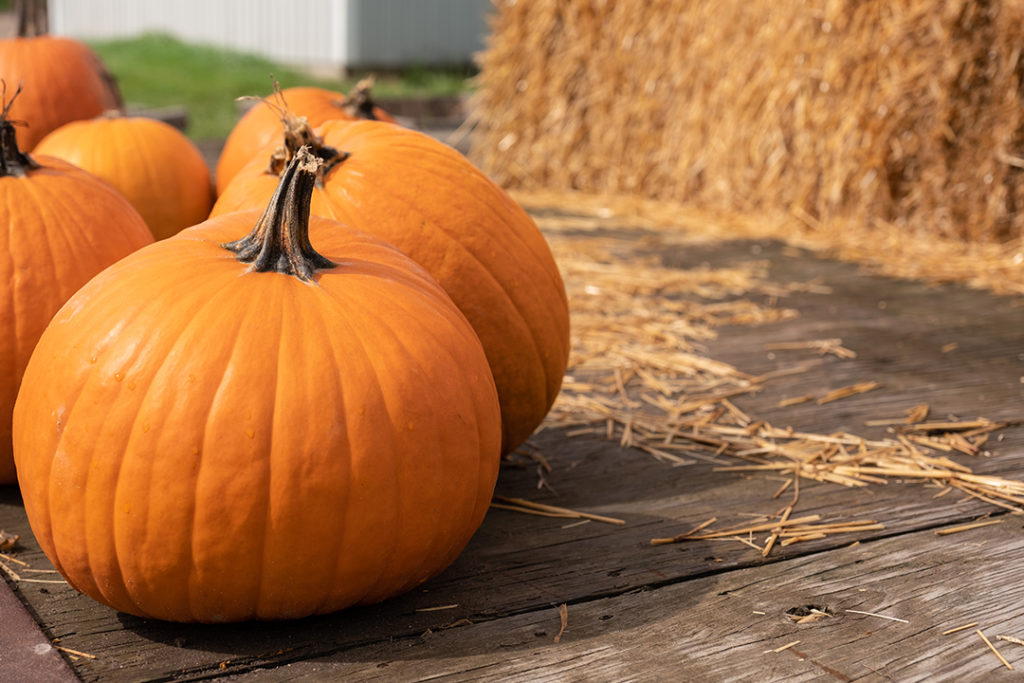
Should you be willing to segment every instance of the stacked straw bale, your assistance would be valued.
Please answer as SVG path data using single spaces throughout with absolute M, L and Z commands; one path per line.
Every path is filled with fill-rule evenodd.
M 489 47 L 480 57 L 481 73 L 472 105 L 476 127 L 471 155 L 491 176 L 507 187 L 636 195 L 676 201 L 711 210 L 795 215 L 813 229 L 828 231 L 846 225 L 899 227 L 902 232 L 984 242 L 1024 237 L 1024 119 L 1022 115 L 1024 0 L 644 0 L 497 0 Z

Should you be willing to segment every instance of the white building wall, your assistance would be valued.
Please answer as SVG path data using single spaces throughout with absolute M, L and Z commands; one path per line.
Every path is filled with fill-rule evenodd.
M 482 46 L 487 31 L 486 16 L 491 8 L 491 0 L 49 0 L 50 32 L 86 39 L 106 39 L 131 36 L 147 32 L 164 32 L 188 42 L 210 44 L 256 54 L 292 64 L 347 67 L 390 67 L 467 62 Z
M 347 60 L 350 65 L 392 66 L 418 64 L 469 62 L 472 54 L 482 49 L 488 30 L 486 18 L 492 8 L 490 0 L 347 0 Z

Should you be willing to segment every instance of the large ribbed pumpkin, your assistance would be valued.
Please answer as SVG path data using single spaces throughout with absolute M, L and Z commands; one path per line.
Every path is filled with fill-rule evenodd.
M 21 148 L 31 151 L 47 133 L 70 121 L 94 117 L 106 110 L 120 106 L 120 97 L 114 82 L 97 55 L 85 44 L 70 38 L 46 35 L 45 0 L 23 0 L 17 3 L 18 35 L 13 38 L 0 39 L 0 77 L 11 89 L 24 85 L 25 91 L 10 110 L 10 119 L 23 121 L 26 125 L 20 136 Z
M 265 213 L 245 212 L 214 219 L 137 252 L 96 276 L 61 309 L 42 337 L 30 362 L 14 414 L 15 453 L 25 506 L 36 539 L 59 571 L 79 590 L 126 613 L 169 620 L 211 622 L 299 617 L 377 601 L 412 588 L 441 570 L 455 558 L 485 517 L 499 466 L 500 425 L 496 391 L 474 330 L 428 274 L 392 247 L 307 213 L 315 166 L 308 155 L 291 165 Z
M 295 115 L 304 117 L 311 126 L 318 126 L 327 121 L 338 119 L 345 120 L 357 120 L 362 119 L 395 122 L 390 115 L 374 103 L 371 93 L 373 79 L 364 79 L 358 83 L 349 95 L 317 87 L 299 86 L 275 91 L 269 98 L 261 100 L 245 113 L 229 134 L 219 157 L 216 172 L 216 188 L 218 195 L 226 187 L 233 177 L 267 145 L 280 138 L 282 127 L 282 117 L 285 110 Z
M 453 149 L 421 133 L 388 123 L 331 121 L 316 130 L 303 132 L 297 139 L 314 141 L 315 152 L 326 160 L 322 179 L 313 195 L 312 213 L 332 217 L 395 245 L 427 269 L 446 290 L 473 326 L 482 342 L 494 374 L 502 406 L 503 452 L 509 452 L 528 438 L 543 419 L 558 394 L 569 357 L 569 319 L 566 292 L 548 244 L 529 215 L 502 190 Z M 276 165 L 268 164 L 269 148 L 239 173 L 215 204 L 212 216 L 260 205 L 272 194 L 277 182 L 275 172 L 294 146 L 289 138 L 274 156 Z
M 0 261 L 0 281 L 5 290 L 0 300 L 0 370 L 5 378 L 0 387 L 0 485 L 16 483 L 11 441 L 11 416 L 22 375 L 36 342 L 53 315 L 72 294 L 106 266 L 153 241 L 141 217 L 119 194 L 95 177 L 60 160 L 40 156 L 32 158 L 18 151 L 15 130 L 4 112 L 0 119 L 0 251 L 6 256 Z
M 198 148 L 181 132 L 167 123 L 147 117 L 111 115 L 67 124 L 50 133 L 37 145 L 36 152 L 61 158 L 105 180 L 127 198 L 143 217 L 156 239 L 163 239 L 205 220 L 214 200 L 211 177 L 206 162 Z

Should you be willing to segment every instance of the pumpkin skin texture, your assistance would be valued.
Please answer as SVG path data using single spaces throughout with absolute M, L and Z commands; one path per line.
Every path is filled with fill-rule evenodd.
M 396 249 L 319 217 L 309 218 L 309 238 L 297 228 L 283 240 L 314 245 L 328 259 L 304 275 L 254 271 L 221 245 L 244 236 L 263 215 L 245 212 L 214 219 L 137 252 L 96 276 L 63 307 L 44 334 L 30 362 L 15 411 L 15 452 L 26 511 L 39 544 L 72 586 L 109 606 L 137 615 L 168 620 L 211 622 L 302 617 L 381 600 L 409 589 L 442 570 L 456 557 L 482 520 L 491 499 L 499 462 L 500 424 L 496 394 L 483 351 L 470 326 L 435 282 Z M 272 266 L 308 262 L 262 249 Z M 302 212 L 286 206 L 286 222 Z
M 313 194 L 311 212 L 336 219 L 395 245 L 424 267 L 444 287 L 479 335 L 489 360 L 501 400 L 504 454 L 525 441 L 545 417 L 560 389 L 569 354 L 569 315 L 565 288 L 545 238 L 522 208 L 455 150 L 423 134 L 396 125 L 367 121 L 325 123 L 314 132 L 326 150 L 340 150 L 350 156 L 326 161 L 327 172 Z M 266 171 L 270 147 L 243 169 L 216 202 L 211 216 L 264 204 L 276 186 L 276 177 Z
M 91 118 L 117 106 L 117 99 L 103 75 L 105 70 L 98 56 L 83 43 L 64 37 L 42 35 L 33 37 L 19 37 L 0 40 L 0 77 L 11 87 L 24 84 L 24 91 L 9 112 L 9 119 L 25 121 L 28 125 L 19 132 L 22 148 L 31 151 L 46 134 L 71 121 Z
M 18 152 L 13 125 L 0 115 L 0 149 L 3 159 L 0 182 L 0 251 L 7 255 L 0 263 L 0 281 L 6 289 L 0 305 L 0 365 L 5 379 L 0 386 L 0 485 L 16 483 L 11 441 L 11 416 L 21 379 L 33 348 L 51 318 L 76 290 L 110 264 L 153 241 L 141 217 L 121 196 L 97 178 L 58 159 L 40 156 L 34 159 Z
M 164 239 L 187 227 L 200 223 L 207 217 L 214 198 L 209 170 L 203 156 L 192 142 L 176 128 L 164 122 L 146 117 L 105 116 L 84 121 L 72 122 L 50 133 L 38 145 L 35 151 L 63 159 L 105 180 L 125 196 L 143 217 L 156 239 Z
M 361 81 L 348 98 L 342 93 L 320 88 L 304 86 L 288 88 L 275 93 L 270 101 L 260 101 L 242 116 L 229 134 L 219 157 L 215 175 L 217 195 L 221 193 L 235 175 L 266 146 L 276 141 L 280 137 L 282 128 L 282 117 L 275 100 L 293 114 L 306 118 L 310 126 L 316 127 L 327 121 L 338 119 L 345 120 L 367 119 L 394 122 L 394 118 L 373 103 L 370 93 L 371 82 Z

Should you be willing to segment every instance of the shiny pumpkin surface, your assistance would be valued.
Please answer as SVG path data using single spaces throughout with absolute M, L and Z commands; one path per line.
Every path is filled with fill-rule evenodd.
M 259 101 L 242 116 L 229 134 L 219 157 L 216 172 L 216 190 L 219 195 L 238 172 L 266 146 L 279 138 L 282 130 L 281 114 L 265 102 Z M 280 94 L 284 104 L 292 114 L 305 117 L 311 126 L 316 127 L 330 120 L 341 119 L 347 120 L 353 118 L 343 106 L 346 97 L 343 93 L 315 87 L 300 86 L 283 89 Z M 379 107 L 373 107 L 372 114 L 379 121 L 393 122 L 393 118 Z
M 36 152 L 61 158 L 102 178 L 125 196 L 143 217 L 156 239 L 163 239 L 205 220 L 213 202 L 213 192 L 209 170 L 201 153 L 185 135 L 170 125 L 155 119 L 125 116 L 105 116 L 84 121 L 76 121 L 63 126 L 52 132 L 39 142 Z
M 7 290 L 0 304 L 0 365 L 5 379 L 0 385 L 0 485 L 16 482 L 11 446 L 11 416 L 21 379 L 35 345 L 53 315 L 89 279 L 119 259 L 153 241 L 141 217 L 122 197 L 98 179 L 57 159 L 35 156 L 40 167 L 19 175 L 0 176 L 0 252 L 7 256 L 0 260 L 0 280 Z
M 336 263 L 307 282 L 278 272 L 251 272 L 220 244 L 246 235 L 258 216 L 252 211 L 214 219 L 137 252 L 97 276 L 61 309 L 36 348 L 15 411 L 15 454 L 28 517 L 43 550 L 75 588 L 119 610 L 160 619 L 209 622 L 300 617 L 378 601 L 409 589 L 448 566 L 484 518 L 497 476 L 500 428 L 497 398 L 482 349 L 469 324 L 426 273 L 393 248 L 314 216 L 310 234 L 316 250 Z
M 548 244 L 532 219 L 502 190 L 453 149 L 425 135 L 389 123 L 331 121 L 316 129 L 325 145 L 350 155 L 330 169 L 313 195 L 312 213 L 330 217 L 392 243 L 427 269 L 445 289 L 479 334 L 492 369 L 502 405 L 503 451 L 507 453 L 526 440 L 543 419 L 558 394 L 569 356 L 569 319 L 566 292 Z M 265 204 L 277 185 L 276 177 L 264 172 L 272 145 L 243 169 L 218 199 L 211 216 Z
M 70 121 L 92 118 L 116 106 L 115 97 L 102 77 L 103 67 L 98 57 L 85 44 L 69 38 L 44 35 L 40 36 L 0 39 L 0 77 L 6 82 L 9 92 L 22 83 L 23 91 L 10 111 L 10 119 L 24 121 L 27 125 L 18 130 L 22 148 L 31 151 L 46 134 Z

